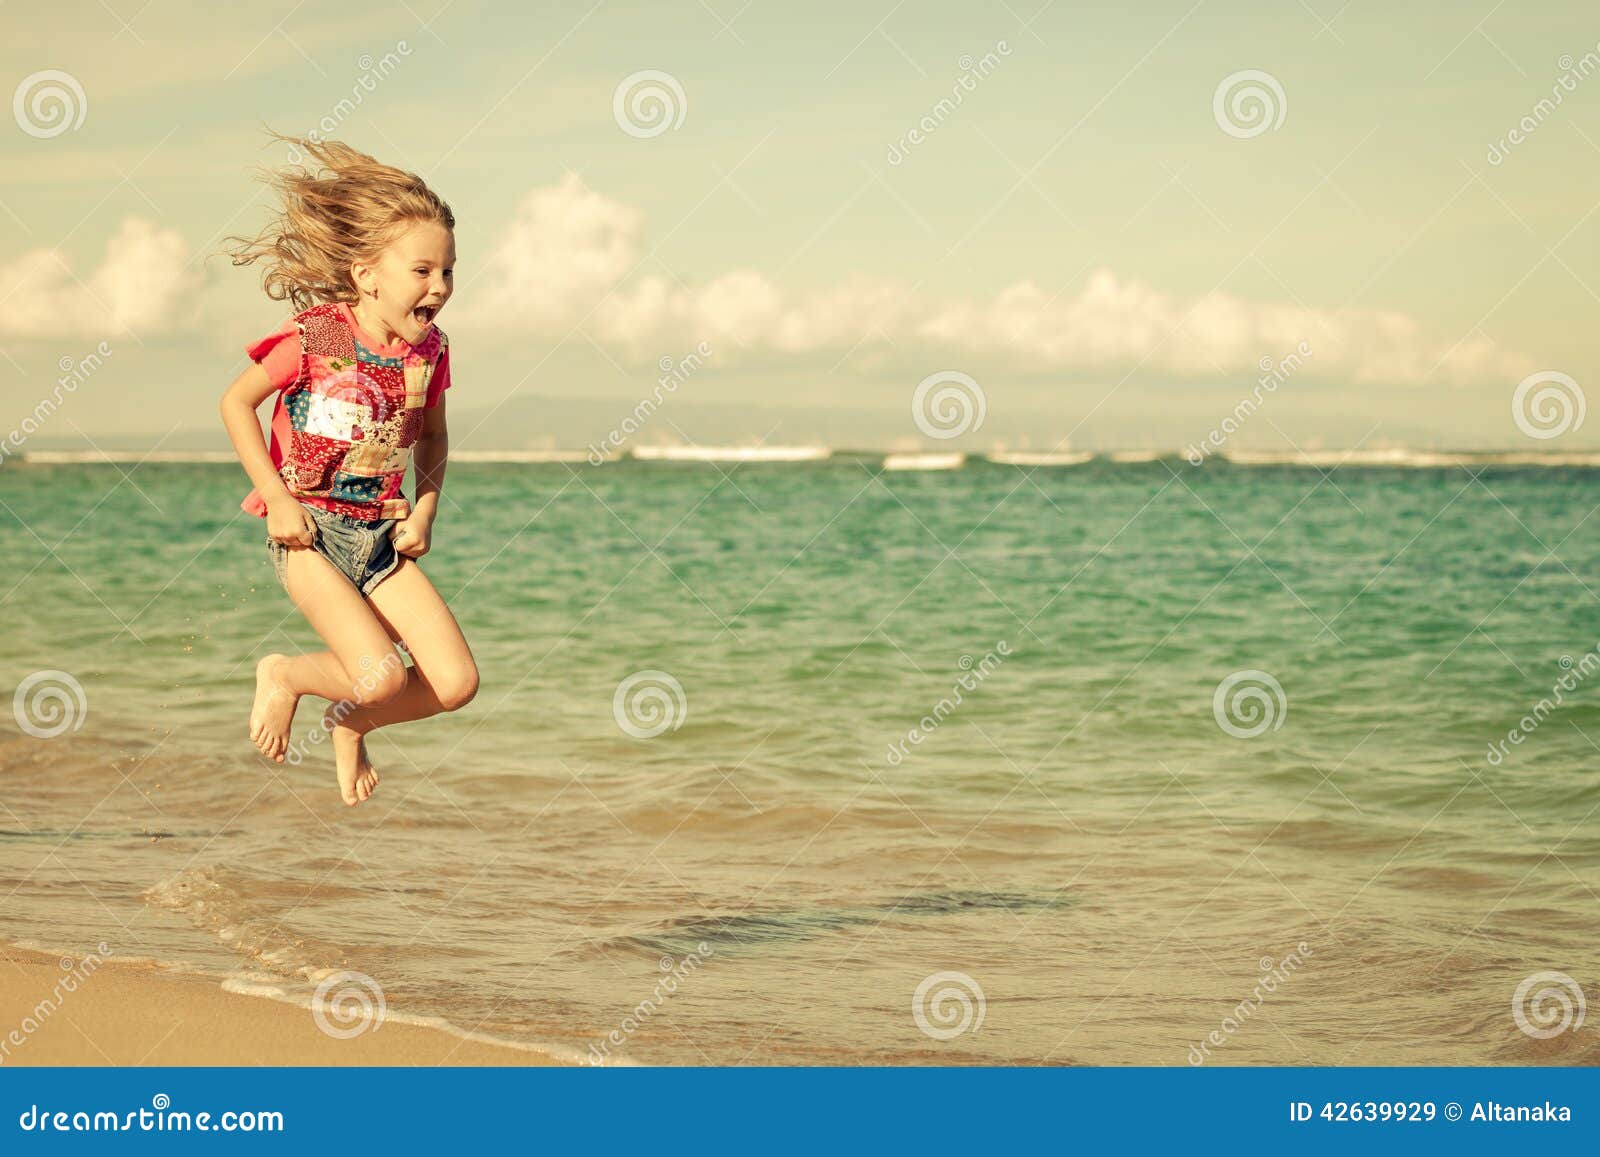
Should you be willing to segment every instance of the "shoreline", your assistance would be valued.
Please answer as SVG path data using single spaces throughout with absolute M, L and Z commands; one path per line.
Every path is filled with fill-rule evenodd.
M 999 467 L 1054 467 L 1147 465 L 1182 461 L 1196 469 L 1213 459 L 1237 468 L 1268 467 L 1379 469 L 1453 469 L 1465 466 L 1600 469 L 1600 448 L 1534 450 L 1521 445 L 1484 448 L 1452 448 L 1397 446 L 1374 448 L 1314 449 L 1238 446 L 1204 440 L 1183 446 L 1071 449 L 1058 445 L 1040 449 L 996 443 L 981 449 L 948 452 L 926 442 L 880 447 L 809 443 L 793 445 L 648 445 L 621 447 L 612 453 L 596 454 L 593 447 L 534 450 L 452 450 L 452 463 L 464 466 L 587 466 L 594 468 L 626 462 L 634 466 L 675 467 L 731 462 L 752 466 L 850 466 L 866 462 L 935 456 L 959 459 L 949 470 L 974 462 Z M 237 456 L 230 450 L 150 451 L 142 446 L 132 449 L 33 449 L 0 456 L 0 466 L 8 457 L 24 467 L 98 466 L 126 464 L 226 466 L 237 470 Z
M 73 957 L 0 944 L 0 1066 L 138 1066 L 556 1066 L 563 1062 L 542 1052 L 465 1037 L 392 1014 L 360 1034 L 341 1040 L 322 1031 L 306 1005 L 228 991 L 214 978 L 170 971 L 154 964 L 88 956 L 75 961 Z

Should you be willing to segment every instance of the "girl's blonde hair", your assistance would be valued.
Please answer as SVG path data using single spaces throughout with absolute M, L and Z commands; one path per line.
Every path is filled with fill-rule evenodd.
M 263 178 L 280 193 L 282 208 L 256 238 L 227 237 L 239 245 L 228 252 L 235 267 L 263 261 L 262 286 L 270 299 L 290 301 L 298 312 L 320 302 L 355 301 L 359 293 L 350 273 L 351 262 L 374 263 L 384 247 L 416 221 L 433 221 L 453 230 L 456 221 L 450 208 L 418 175 L 389 166 L 340 142 L 287 136 L 268 130 L 271 138 L 291 143 L 294 167 L 264 171 Z M 302 152 L 319 165 L 318 170 L 298 163 Z

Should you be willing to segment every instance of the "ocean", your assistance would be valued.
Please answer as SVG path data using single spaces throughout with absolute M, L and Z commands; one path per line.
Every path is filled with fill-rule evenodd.
M 576 1060 L 648 1064 L 1502 1064 L 1600 1062 L 1593 1026 L 1580 1030 L 1584 991 L 1600 992 L 1594 928 L 1600 897 L 1600 473 L 1582 466 L 1460 461 L 1422 465 L 1092 459 L 1040 465 L 969 458 L 949 469 L 885 469 L 882 454 L 779 462 L 456 462 L 425 568 L 455 610 L 479 661 L 483 687 L 465 710 L 375 734 L 378 794 L 353 810 L 339 802 L 325 746 L 291 766 L 262 761 L 245 736 L 256 658 L 320 646 L 271 577 L 261 523 L 237 509 L 245 478 L 232 463 L 16 461 L 0 465 L 0 676 L 0 940 L 158 962 L 267 998 L 355 1002 Z M 302 741 L 320 711 L 305 703 L 296 724 Z

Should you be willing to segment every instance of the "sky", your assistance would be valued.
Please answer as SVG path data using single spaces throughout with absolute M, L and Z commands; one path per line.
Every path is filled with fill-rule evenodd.
M 271 204 L 254 168 L 291 160 L 262 130 L 329 135 L 425 177 L 457 216 L 457 293 L 438 321 L 452 339 L 451 431 L 455 444 L 491 450 L 583 445 L 601 437 L 699 348 L 707 351 L 634 437 L 641 442 L 718 441 L 953 448 L 1176 449 L 1221 433 L 1230 449 L 1425 447 L 1555 450 L 1600 447 L 1600 414 L 1583 420 L 1600 372 L 1600 15 L 1584 3 L 1216 2 L 775 3 L 758 0 L 537 5 L 450 0 L 322 5 L 269 0 L 244 8 L 148 0 L 30 5 L 24 26 L 0 48 L 13 116 L 0 133 L 0 435 L 59 391 L 64 368 L 79 380 L 29 437 L 30 446 L 225 447 L 214 403 L 245 362 L 242 348 L 289 315 L 261 292 L 258 273 L 220 257 L 227 234 L 255 232 Z

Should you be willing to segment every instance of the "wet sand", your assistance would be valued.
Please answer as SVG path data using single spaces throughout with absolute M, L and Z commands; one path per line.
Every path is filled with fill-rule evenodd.
M 0 946 L 0 1065 L 59 1065 L 306 1065 L 477 1066 L 546 1065 L 554 1063 L 542 1054 L 463 1039 L 435 1028 L 395 1022 L 392 1018 L 350 1039 L 336 1039 L 319 1030 L 309 1010 L 288 1003 L 224 992 L 215 981 L 135 963 L 104 962 L 56 999 L 59 983 L 70 974 L 55 957 Z

